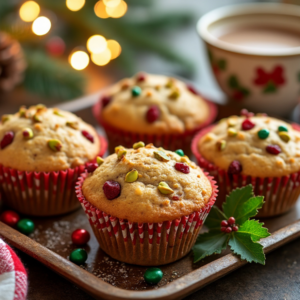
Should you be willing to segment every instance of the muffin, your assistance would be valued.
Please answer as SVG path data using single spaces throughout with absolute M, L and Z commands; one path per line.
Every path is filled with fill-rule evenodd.
M 127 149 L 120 146 L 116 148 L 116 153 L 109 156 L 103 161 L 98 161 L 100 166 L 94 170 L 82 174 L 79 180 L 76 193 L 91 223 L 93 230 L 102 249 L 113 258 L 128 263 L 140 265 L 160 265 L 169 263 L 179 259 L 187 254 L 193 245 L 209 211 L 215 200 L 217 192 L 214 182 L 198 167 L 186 157 L 182 157 L 175 153 L 158 148 L 150 144 L 144 147 L 144 143 L 140 142 L 134 145 L 134 149 Z
M 194 88 L 177 79 L 159 75 L 152 75 L 144 73 L 140 73 L 133 77 L 124 79 L 114 85 L 106 91 L 94 108 L 94 114 L 99 122 L 105 129 L 109 142 L 109 149 L 112 154 L 115 147 L 121 144 L 126 147 L 131 147 L 133 143 L 143 140 L 146 143 L 152 143 L 157 147 L 161 146 L 170 150 L 182 149 L 187 155 L 191 154 L 189 146 L 194 135 L 199 129 L 209 124 L 215 119 L 216 113 L 216 106 L 202 98 Z
M 300 133 L 298 128 L 283 121 L 261 114 L 255 115 L 244 110 L 241 117 L 233 116 L 222 120 L 216 125 L 211 126 L 203 130 L 197 135 L 193 141 L 192 148 L 193 152 L 197 159 L 200 166 L 214 176 L 218 184 L 220 192 L 216 204 L 220 206 L 229 192 L 237 187 L 252 184 L 255 195 L 263 195 L 265 203 L 259 213 L 259 217 L 268 217 L 281 214 L 292 208 L 295 204 L 300 193 L 299 183 L 300 179 Z
M 84 170 L 87 163 L 95 161 L 97 155 L 103 155 L 106 149 L 106 142 L 103 138 L 99 138 L 95 130 L 72 113 L 53 108 L 47 108 L 43 105 L 39 105 L 28 108 L 21 107 L 18 113 L 11 115 L 3 115 L 0 127 L 0 188 L 4 195 L 4 201 L 7 205 L 20 212 L 25 214 L 43 216 L 61 214 L 74 210 L 79 206 L 75 194 L 75 184 L 79 176 Z

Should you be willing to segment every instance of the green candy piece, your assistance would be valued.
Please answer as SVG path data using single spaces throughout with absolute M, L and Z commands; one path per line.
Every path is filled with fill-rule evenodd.
M 265 139 L 268 138 L 269 134 L 269 130 L 267 129 L 262 129 L 260 130 L 259 130 L 257 134 L 259 135 L 257 136 L 261 139 Z
M 174 152 L 177 154 L 182 157 L 184 156 L 184 151 L 182 149 L 178 149 Z
M 32 220 L 28 219 L 21 219 L 17 224 L 17 229 L 22 233 L 26 235 L 27 235 L 31 234 L 34 230 L 35 226 Z
M 72 251 L 69 258 L 71 262 L 76 263 L 74 264 L 80 265 L 84 264 L 86 261 L 88 256 L 86 251 L 83 249 L 76 249 Z
M 138 86 L 136 86 L 132 88 L 131 92 L 133 97 L 138 97 L 142 92 L 141 88 Z
M 158 189 L 161 193 L 166 195 L 174 193 L 174 192 L 169 186 L 166 182 L 160 182 L 158 186 Z
M 147 269 L 145 273 L 144 274 L 144 278 L 146 282 L 146 283 L 151 284 L 156 284 L 160 282 L 163 277 L 163 273 L 161 269 L 153 267 L 148 269 Z
M 171 160 L 170 159 L 166 154 L 165 152 L 161 151 L 155 151 L 154 153 L 154 157 L 158 160 L 163 162 L 167 162 Z
M 289 134 L 286 132 L 279 132 L 279 135 L 281 139 L 287 143 L 289 142 L 291 138 Z
M 286 126 L 282 125 L 278 126 L 278 131 L 280 132 L 285 131 L 283 132 L 288 132 L 288 128 Z
M 125 182 L 130 183 L 135 182 L 138 178 L 139 175 L 137 169 L 136 171 L 135 169 L 131 171 L 126 174 L 125 178 Z

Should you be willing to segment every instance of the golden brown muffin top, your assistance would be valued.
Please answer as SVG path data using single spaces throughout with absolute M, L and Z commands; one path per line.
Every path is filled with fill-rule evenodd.
M 206 121 L 210 113 L 209 105 L 199 95 L 195 94 L 195 90 L 179 80 L 165 76 L 159 75 L 152 75 L 144 73 L 140 73 L 133 77 L 124 79 L 112 86 L 107 92 L 103 98 L 103 104 L 102 117 L 105 122 L 112 126 L 125 131 L 148 134 L 175 134 L 182 133 L 187 130 L 192 130 L 196 128 Z
M 221 169 L 228 170 L 233 161 L 238 161 L 242 168 L 241 174 L 257 177 L 279 177 L 291 174 L 300 170 L 300 132 L 296 130 L 289 124 L 281 120 L 262 115 L 252 116 L 248 118 L 244 116 L 240 117 L 234 116 L 222 120 L 200 139 L 198 145 L 198 151 L 205 159 L 214 164 Z
M 72 113 L 53 108 L 47 108 L 43 105 L 39 105 L 28 108 L 22 107 L 19 112 L 13 115 L 3 115 L 0 127 L 0 162 L 3 166 L 25 171 L 42 171 L 46 172 L 63 170 L 76 167 L 94 159 L 100 151 L 100 142 L 97 134 L 93 127 L 84 122 Z
M 154 147 L 151 143 L 149 145 L 135 149 L 126 149 L 122 147 L 117 147 L 116 152 L 105 159 L 103 163 L 91 174 L 84 181 L 82 189 L 84 197 L 93 205 L 100 210 L 113 216 L 133 222 L 160 222 L 177 219 L 190 214 L 201 210 L 208 202 L 212 194 L 212 187 L 210 182 L 201 169 L 188 159 L 186 156 L 182 157 L 173 152 Z

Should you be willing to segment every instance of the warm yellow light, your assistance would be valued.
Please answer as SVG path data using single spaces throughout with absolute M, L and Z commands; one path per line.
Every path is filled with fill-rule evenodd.
M 36 2 L 32 1 L 28 1 L 24 3 L 23 3 L 21 7 L 20 6 L 19 14 L 21 19 L 26 22 L 31 22 L 35 20 L 38 16 L 40 12 L 40 8 L 38 4 Z
M 127 5 L 126 2 L 122 1 L 118 6 L 114 7 L 106 7 L 106 11 L 109 16 L 113 18 L 119 18 L 126 14 L 127 9 Z
M 85 2 L 85 0 L 66 0 L 66 5 L 69 10 L 74 11 L 78 11 L 84 6 Z
M 88 66 L 89 62 L 89 57 L 87 53 L 83 51 L 76 51 L 72 53 L 69 60 L 72 67 L 77 70 L 82 70 L 86 68 Z
M 111 57 L 111 53 L 109 49 L 108 48 L 103 51 L 104 52 L 98 53 L 92 53 L 91 55 L 91 59 L 96 65 L 103 66 L 107 64 L 110 61 Z
M 104 19 L 109 18 L 109 16 L 106 11 L 106 7 L 104 3 L 102 1 L 98 1 L 95 5 L 94 7 L 94 11 L 97 17 L 98 16 L 100 18 Z
M 103 0 L 104 4 L 108 7 L 115 7 L 119 5 L 122 0 Z
M 117 41 L 113 40 L 108 40 L 107 43 L 107 48 L 110 50 L 111 54 L 111 59 L 115 59 L 116 58 L 121 54 L 121 50 L 122 50 L 120 45 Z
M 107 43 L 105 38 L 103 36 L 99 35 L 94 35 L 89 38 L 87 42 L 87 48 L 90 52 L 95 53 L 100 53 L 104 51 L 107 47 Z
M 35 34 L 40 36 L 48 33 L 51 27 L 51 23 L 49 19 L 47 17 L 41 16 L 42 17 L 38 17 L 33 23 L 32 26 L 32 30 Z

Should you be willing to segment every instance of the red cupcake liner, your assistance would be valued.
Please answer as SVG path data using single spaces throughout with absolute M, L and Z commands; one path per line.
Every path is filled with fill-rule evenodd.
M 264 196 L 264 206 L 259 210 L 258 217 L 269 217 L 279 215 L 288 211 L 296 204 L 300 194 L 300 171 L 286 176 L 278 177 L 254 177 L 240 174 L 228 175 L 227 171 L 218 167 L 204 158 L 198 151 L 198 142 L 204 135 L 211 131 L 215 124 L 204 129 L 197 134 L 193 140 L 192 145 L 192 151 L 195 156 L 200 167 L 209 173 L 216 180 L 219 190 L 218 197 L 216 203 L 217 207 L 221 207 L 223 202 L 226 200 L 226 196 L 233 190 L 237 188 L 252 184 L 254 194 L 258 196 Z M 300 127 L 296 124 L 291 124 L 295 129 L 300 131 Z
M 96 119 L 101 126 L 105 129 L 106 133 L 109 143 L 109 149 L 110 153 L 114 153 L 115 147 L 121 145 L 128 148 L 131 148 L 133 144 L 137 142 L 142 141 L 146 144 L 153 143 L 157 147 L 162 147 L 169 150 L 174 151 L 178 149 L 182 149 L 187 156 L 191 155 L 190 145 L 193 138 L 196 133 L 201 129 L 212 123 L 215 119 L 217 114 L 217 106 L 213 103 L 203 98 L 204 101 L 208 104 L 210 113 L 206 121 L 199 126 L 193 130 L 187 131 L 181 134 L 165 134 L 161 135 L 151 134 L 143 134 L 126 131 L 118 129 L 108 124 L 102 119 L 101 114 L 102 106 L 99 100 L 93 107 L 93 114 Z
M 83 208 L 88 218 L 95 235 L 102 249 L 109 255 L 115 259 L 132 264 L 150 266 L 168 264 L 181 258 L 189 252 L 194 244 L 198 235 L 207 216 L 215 202 L 218 190 L 214 180 L 208 176 L 212 187 L 212 194 L 206 206 L 199 211 L 175 220 L 158 223 L 143 223 L 131 222 L 127 220 L 118 218 L 99 210 L 86 200 L 82 192 L 82 184 L 89 173 L 85 172 L 80 177 L 76 187 L 76 191 L 77 197 Z
M 79 176 L 85 171 L 86 164 L 77 167 L 55 172 L 31 172 L 21 171 L 0 165 L 0 188 L 3 194 L 1 198 L 6 205 L 19 212 L 27 215 L 44 216 L 52 216 L 67 213 L 76 209 L 80 206 L 76 197 L 75 190 L 75 186 Z M 100 151 L 99 156 L 103 156 L 107 148 L 107 143 L 104 137 L 99 136 L 101 148 Z M 95 162 L 96 158 L 92 161 Z

